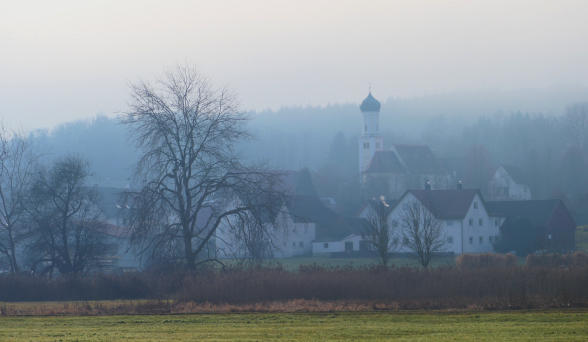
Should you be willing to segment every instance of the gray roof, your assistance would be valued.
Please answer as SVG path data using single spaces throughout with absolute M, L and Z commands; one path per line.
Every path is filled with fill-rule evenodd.
M 511 165 L 503 165 L 505 164 L 501 165 L 514 181 L 518 184 L 526 184 L 525 177 L 524 173 L 518 167 Z
M 403 197 L 408 193 L 413 194 L 437 219 L 463 219 L 467 213 L 475 195 L 479 194 L 479 190 L 471 189 L 456 190 L 450 189 L 452 190 L 408 190 Z
M 404 173 L 405 169 L 404 168 L 397 157 L 395 152 L 390 150 L 385 151 L 376 151 L 365 173 Z
M 325 206 L 319 198 L 315 196 L 292 196 L 287 201 L 286 205 L 290 214 L 295 222 L 309 222 L 316 223 L 316 239 L 339 239 L 353 233 L 361 232 L 362 224 L 363 220 L 356 218 L 351 218 L 345 217 L 337 213 Z
M 370 91 L 368 95 L 364 100 L 363 100 L 360 106 L 360 110 L 363 112 L 379 112 L 381 107 L 380 102 L 373 97 Z
M 552 217 L 553 214 L 560 205 L 565 207 L 562 201 L 557 199 L 553 199 L 549 200 L 535 200 L 513 201 L 489 201 L 485 203 L 490 216 L 510 218 L 522 218 L 529 219 L 534 225 L 546 225 Z
M 398 156 L 403 163 L 409 173 L 416 174 L 436 174 L 441 173 L 442 169 L 439 162 L 429 147 L 425 145 L 395 145 L 394 147 L 398 154 Z

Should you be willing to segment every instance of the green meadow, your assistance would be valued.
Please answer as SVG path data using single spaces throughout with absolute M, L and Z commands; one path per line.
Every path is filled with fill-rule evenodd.
M 387 312 L 345 313 L 213 314 L 121 316 L 0 317 L 0 341 L 7 341 L 584 341 L 588 340 L 588 311 L 566 310 L 560 311 L 466 312 Z

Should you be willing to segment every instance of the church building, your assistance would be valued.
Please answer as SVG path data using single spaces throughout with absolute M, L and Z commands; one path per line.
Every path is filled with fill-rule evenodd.
M 383 195 L 392 199 L 397 199 L 409 189 L 421 189 L 426 185 L 434 189 L 447 189 L 451 181 L 450 175 L 442 168 L 440 163 L 429 147 L 425 145 L 392 145 L 389 149 L 385 149 L 383 138 L 380 133 L 379 120 L 381 105 L 379 101 L 370 92 L 359 107 L 363 117 L 363 127 L 362 134 L 359 139 L 359 167 L 360 181 L 367 194 L 371 196 Z

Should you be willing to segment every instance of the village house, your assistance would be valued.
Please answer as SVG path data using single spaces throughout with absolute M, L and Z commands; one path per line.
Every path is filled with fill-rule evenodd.
M 357 219 L 344 217 L 334 211 L 325 204 L 323 199 L 318 197 L 307 170 L 299 171 L 282 171 L 280 186 L 286 195 L 284 201 L 274 213 L 267 212 L 262 216 L 263 229 L 266 233 L 264 243 L 270 247 L 270 256 L 276 258 L 282 258 L 308 255 L 313 255 L 315 242 L 330 237 L 348 234 L 354 230 Z M 217 230 L 215 237 L 218 258 L 246 257 L 247 252 L 231 227 L 231 221 L 225 221 Z
M 427 189 L 423 190 L 408 190 L 400 199 L 390 206 L 387 221 L 394 243 L 398 247 L 390 252 L 403 253 L 409 253 L 413 252 L 403 244 L 403 229 L 407 229 L 403 224 L 407 214 L 407 207 L 415 202 L 419 205 L 435 219 L 440 226 L 442 242 L 443 247 L 440 252 L 457 254 L 474 253 L 484 253 L 493 251 L 493 243 L 499 234 L 499 230 L 491 221 L 482 196 L 478 190 L 466 189 L 438 190 Z M 368 206 L 362 210 L 360 217 L 367 219 L 374 214 L 372 207 Z
M 488 182 L 488 200 L 529 200 L 532 198 L 530 189 L 528 185 L 524 184 L 524 178 L 518 168 L 512 166 L 500 165 L 496 170 Z
M 549 200 L 496 201 L 488 201 L 486 205 L 495 226 L 504 229 L 517 229 L 517 222 L 527 222 L 535 231 L 538 245 L 547 250 L 562 252 L 566 252 L 573 251 L 575 247 L 575 238 L 576 224 L 572 216 L 562 201 L 557 199 L 551 199 Z

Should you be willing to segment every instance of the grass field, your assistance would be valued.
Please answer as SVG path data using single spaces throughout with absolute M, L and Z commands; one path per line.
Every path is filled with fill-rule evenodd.
M 458 313 L 431 312 L 421 313 L 335 313 L 313 314 L 221 314 L 141 316 L 30 317 L 0 317 L 0 341 L 7 341 L 278 341 L 456 341 L 588 341 L 588 311 L 513 312 L 480 312 Z

